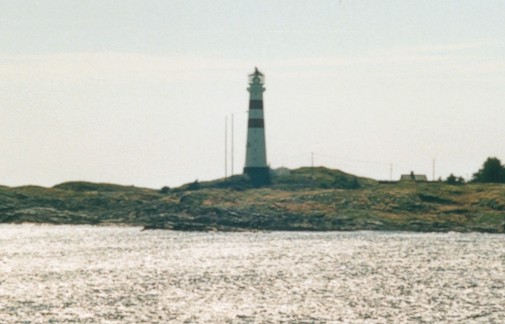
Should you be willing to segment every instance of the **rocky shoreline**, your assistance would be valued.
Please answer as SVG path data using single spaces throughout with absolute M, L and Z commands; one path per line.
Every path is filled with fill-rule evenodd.
M 374 181 L 323 168 L 303 168 L 292 171 L 289 175 L 275 178 L 271 186 L 260 188 L 249 187 L 246 180 L 241 177 L 204 183 L 194 183 L 174 189 L 157 190 L 106 184 L 79 182 L 66 183 L 49 188 L 31 186 L 14 188 L 0 187 L 0 223 L 28 223 L 117 225 L 140 226 L 147 230 L 158 229 L 185 231 L 351 231 L 364 230 L 387 231 L 442 232 L 472 232 L 505 233 L 505 186 L 489 184 L 471 184 L 456 186 L 439 183 L 402 183 L 391 185 L 381 185 Z

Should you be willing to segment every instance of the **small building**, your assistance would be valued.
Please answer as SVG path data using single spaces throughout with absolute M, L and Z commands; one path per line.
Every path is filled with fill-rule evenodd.
M 410 181 L 415 182 L 427 182 L 428 180 L 426 175 L 418 174 L 414 174 L 413 170 L 410 174 L 407 174 L 401 175 L 400 180 L 400 182 Z
M 288 168 L 284 167 L 281 167 L 271 170 L 274 176 L 289 176 L 291 174 L 291 170 Z

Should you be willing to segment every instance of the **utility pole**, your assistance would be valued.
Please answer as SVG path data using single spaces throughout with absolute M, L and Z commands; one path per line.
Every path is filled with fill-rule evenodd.
M 392 181 L 393 175 L 393 165 L 394 164 L 390 163 L 390 181 Z

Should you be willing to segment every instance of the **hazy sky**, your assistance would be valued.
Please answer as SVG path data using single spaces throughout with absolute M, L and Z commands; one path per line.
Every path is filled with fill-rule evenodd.
M 505 1 L 501 0 L 390 0 L 296 1 L 292 0 L 134 1 L 85 1 L 55 0 L 22 1 L 0 0 L 0 184 L 12 186 L 31 184 L 49 186 L 72 180 L 107 182 L 156 188 L 166 185 L 171 187 L 195 180 L 209 180 L 224 177 L 224 117 L 234 114 L 235 138 L 234 172 L 241 173 L 244 164 L 248 101 L 247 76 L 257 66 L 266 76 L 266 91 L 264 95 L 268 160 L 272 168 L 283 166 L 292 168 L 311 165 L 311 152 L 317 164 L 376 179 L 389 179 L 392 162 L 394 179 L 412 170 L 432 177 L 432 161 L 436 158 L 436 178 L 452 173 L 466 177 L 477 171 L 488 156 L 495 156 L 505 161 Z

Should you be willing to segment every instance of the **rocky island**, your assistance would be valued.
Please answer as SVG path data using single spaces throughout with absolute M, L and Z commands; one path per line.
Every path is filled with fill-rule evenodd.
M 165 187 L 159 190 L 109 184 L 100 184 L 85 182 L 68 182 L 49 188 L 35 186 L 13 187 L 0 186 L 0 223 L 24 223 L 79 224 L 142 226 L 146 229 L 159 229 L 205 231 L 252 231 L 261 230 L 284 231 L 344 231 L 367 230 L 432 232 L 478 232 L 505 233 L 505 184 L 477 184 L 451 185 L 440 182 L 380 184 L 374 180 L 358 177 L 336 170 L 320 167 L 291 170 L 283 175 L 273 176 L 271 185 L 254 188 L 245 176 L 237 176 L 209 182 L 195 182 L 176 188 Z

